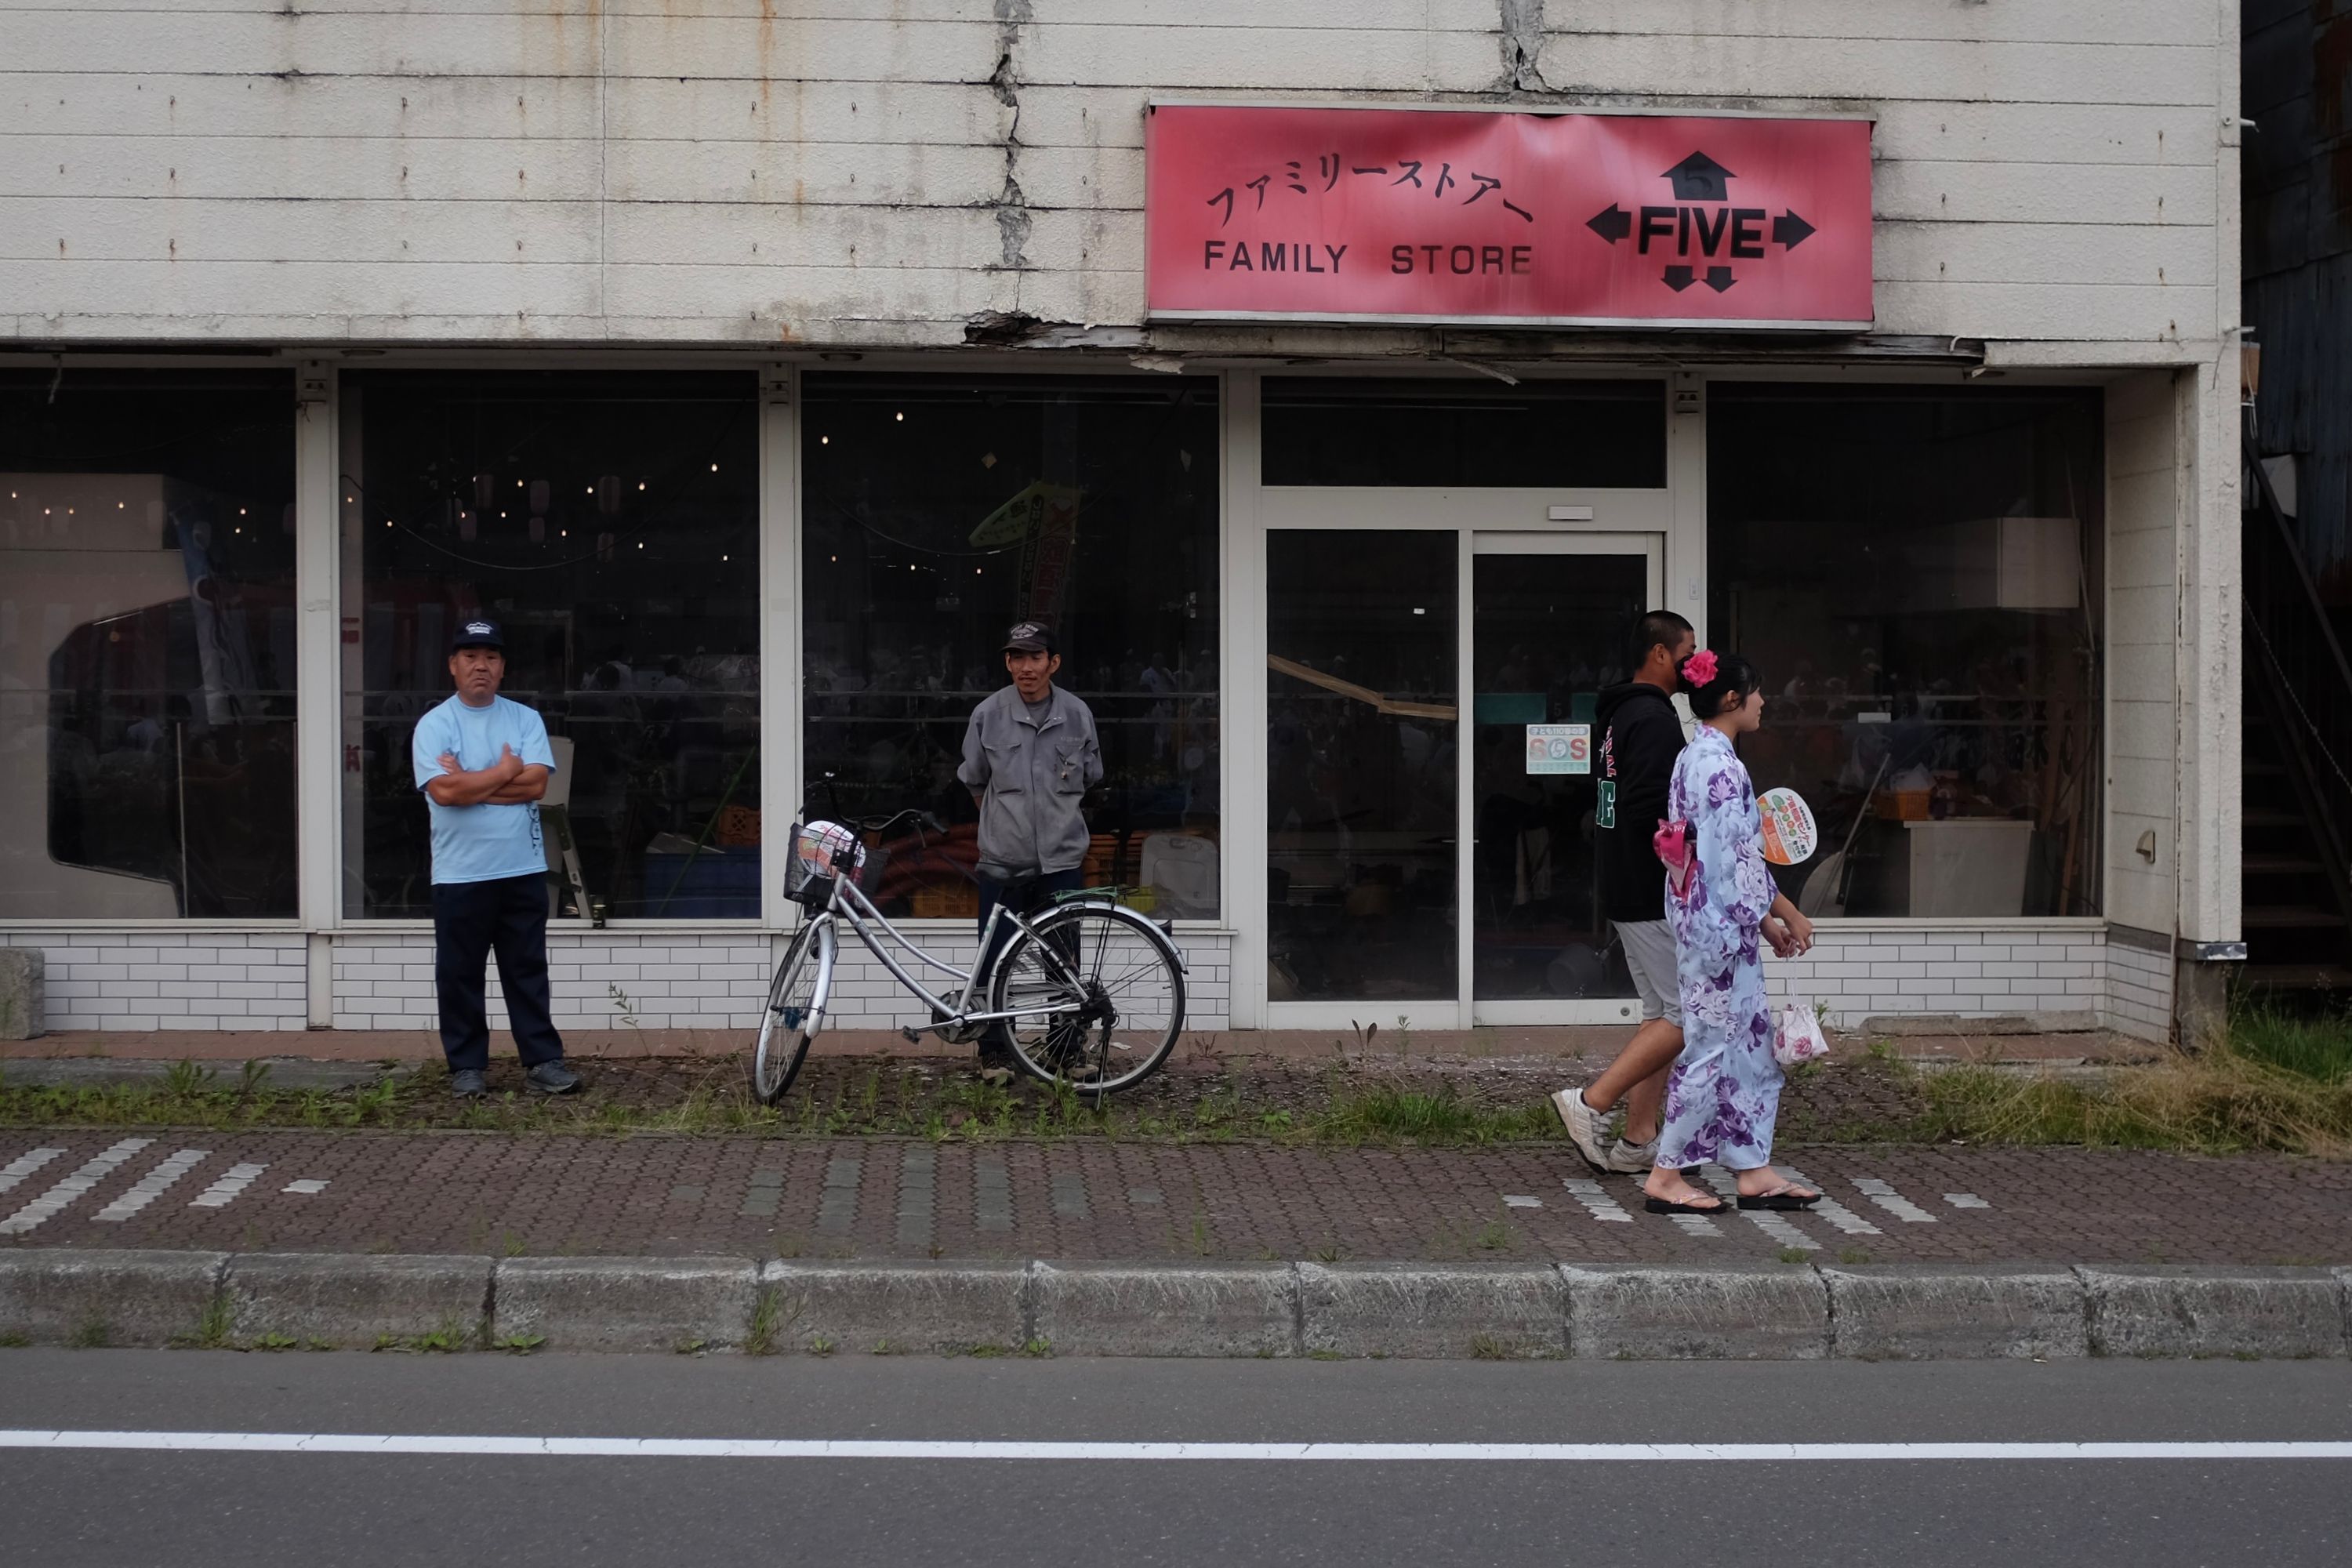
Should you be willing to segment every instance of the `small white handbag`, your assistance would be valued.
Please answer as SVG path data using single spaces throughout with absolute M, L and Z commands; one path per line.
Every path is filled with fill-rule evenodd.
M 1831 1049 L 1812 1004 L 1794 1002 L 1786 1005 L 1778 1016 L 1773 1047 L 1775 1059 L 1785 1068 L 1826 1056 Z

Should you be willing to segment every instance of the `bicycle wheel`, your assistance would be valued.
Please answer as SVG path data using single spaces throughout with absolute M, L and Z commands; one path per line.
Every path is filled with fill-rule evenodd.
M 807 1053 L 818 1000 L 815 994 L 821 970 L 817 921 L 803 925 L 777 967 L 766 1002 L 750 1066 L 751 1091 L 760 1102 L 772 1106 L 782 1099 L 799 1072 Z
M 1031 931 L 1016 931 L 1001 952 L 989 987 L 992 1012 L 1044 1007 L 1004 1024 L 1017 1061 L 1028 1074 L 1048 1082 L 1062 1082 L 1097 1097 L 1134 1085 L 1158 1068 L 1172 1047 L 1184 1019 L 1185 992 L 1181 969 L 1161 931 L 1143 916 L 1118 905 L 1066 905 L 1033 921 Z

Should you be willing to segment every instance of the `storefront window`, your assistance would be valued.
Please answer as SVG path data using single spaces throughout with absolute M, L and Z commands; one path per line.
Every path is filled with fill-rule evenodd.
M 756 918 L 761 910 L 757 400 L 750 374 L 383 373 L 347 374 L 342 382 L 346 910 L 352 916 L 419 916 L 431 909 L 428 816 L 414 782 L 409 742 L 417 717 L 449 696 L 448 643 L 458 622 L 481 613 L 503 624 L 508 641 L 504 695 L 539 710 L 559 762 L 544 813 L 557 912 L 664 919 Z M 562 855 L 567 826 L 577 870 Z
M 898 377 L 833 374 L 803 381 L 806 795 L 813 811 L 868 816 L 923 806 L 950 825 L 946 839 L 919 854 L 910 840 L 894 845 L 878 892 L 885 911 L 940 918 L 975 913 L 976 806 L 955 773 L 971 710 L 1007 680 L 1000 648 L 1013 621 L 1035 618 L 1057 628 L 1063 664 L 1055 681 L 1091 706 L 1100 736 L 1106 775 L 1083 805 L 1094 843 L 1083 870 L 1089 883 L 1128 887 L 1130 901 L 1178 918 L 1218 912 L 1218 431 L 1214 383 L 1196 378 Z
M 1263 482 L 1269 485 L 1496 488 L 1662 488 L 1665 483 L 1666 422 L 1664 384 L 1658 381 L 1524 380 L 1515 386 L 1488 379 L 1345 379 L 1268 377 L 1262 383 Z
M 297 914 L 295 830 L 294 386 L 285 373 L 100 373 L 69 369 L 0 374 L 0 917 L 41 919 L 287 918 Z
M 1268 673 L 1268 985 L 1272 1000 L 1444 999 L 1458 995 L 1455 931 L 1458 753 L 1456 536 L 1450 531 L 1281 531 L 1267 534 Z
M 1708 414 L 1710 642 L 1757 660 L 1768 692 L 1764 728 L 1741 747 L 1758 787 L 1792 786 L 1814 807 L 1823 833 L 1821 849 L 1807 864 L 1775 870 L 1784 889 L 1811 913 L 1955 918 L 2090 915 L 2099 912 L 2101 502 L 2100 405 L 2096 393 L 1716 384 Z

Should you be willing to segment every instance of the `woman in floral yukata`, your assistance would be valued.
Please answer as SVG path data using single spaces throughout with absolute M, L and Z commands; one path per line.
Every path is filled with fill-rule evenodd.
M 1675 932 L 1686 1043 L 1670 1074 L 1656 1163 L 1644 1183 L 1646 1210 L 1657 1213 L 1713 1213 L 1726 1205 L 1685 1179 L 1682 1170 L 1713 1161 L 1735 1172 L 1740 1209 L 1798 1209 L 1817 1202 L 1822 1194 L 1784 1179 L 1769 1163 L 1783 1076 L 1773 1051 L 1774 1027 L 1763 982 L 1759 942 L 1788 957 L 1810 946 L 1811 924 L 1776 888 L 1762 857 L 1760 820 L 1752 781 L 1734 750 L 1734 738 L 1759 728 L 1763 703 L 1759 676 L 1748 659 L 1700 649 L 1679 668 L 1680 686 L 1702 721 L 1674 768 L 1668 796 L 1668 823 L 1686 824 L 1687 880 L 1669 858 L 1668 918 Z

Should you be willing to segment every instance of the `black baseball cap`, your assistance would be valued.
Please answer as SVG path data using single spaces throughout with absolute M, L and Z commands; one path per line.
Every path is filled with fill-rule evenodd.
M 1055 637 L 1052 628 L 1044 623 L 1033 620 L 1015 623 L 1008 631 L 1003 652 L 1042 652 L 1051 655 L 1056 653 Z
M 461 622 L 450 644 L 451 653 L 466 647 L 483 647 L 503 650 L 505 645 L 501 627 L 493 620 L 478 616 Z

